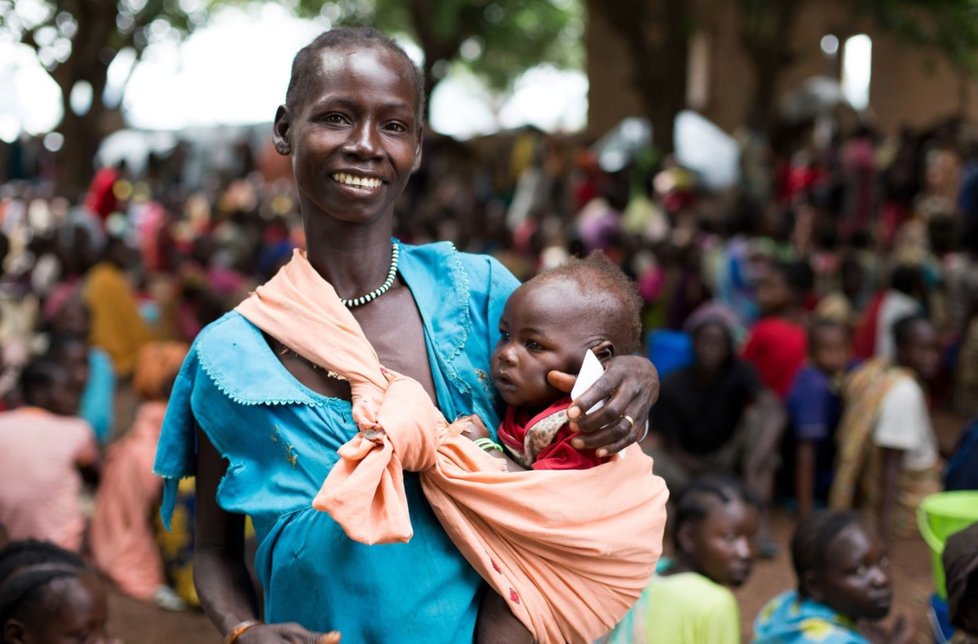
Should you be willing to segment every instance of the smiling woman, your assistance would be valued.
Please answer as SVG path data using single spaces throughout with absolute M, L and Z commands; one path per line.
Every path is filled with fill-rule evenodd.
M 413 532 L 401 543 L 372 546 L 350 538 L 348 527 L 310 505 L 327 475 L 342 470 L 340 454 L 349 455 L 348 443 L 359 439 L 365 448 L 383 443 L 383 426 L 365 422 L 357 389 L 366 372 L 330 368 L 337 358 L 375 360 L 388 394 L 387 381 L 409 382 L 410 398 L 434 418 L 475 415 L 494 428 L 500 419 L 492 386 L 484 377 L 498 336 L 496 321 L 517 280 L 492 258 L 458 252 L 447 242 L 414 247 L 392 239 L 394 204 L 421 160 L 423 83 L 415 66 L 394 42 L 372 29 L 336 29 L 323 34 L 296 55 L 285 103 L 277 109 L 273 130 L 276 151 L 291 157 L 308 246 L 250 299 L 200 333 L 175 383 L 159 445 L 156 471 L 165 477 L 163 517 L 171 512 L 178 478 L 197 474 L 197 543 L 195 581 L 204 610 L 229 642 L 307 641 L 335 628 L 346 641 L 457 642 L 473 640 L 478 616 L 482 630 L 499 641 L 528 641 L 529 635 L 495 593 L 484 591 L 482 582 L 436 519 L 418 475 L 390 475 L 391 489 L 403 498 Z M 659 388 L 655 370 L 645 358 L 618 356 L 609 360 L 606 374 L 576 401 L 585 410 L 604 399 L 605 406 L 574 421 L 588 447 L 616 451 L 636 441 L 642 430 L 619 422 L 621 417 L 645 418 Z M 254 565 L 264 593 L 264 623 L 256 619 L 255 600 L 243 560 L 243 514 L 252 518 L 259 546 Z M 340 327 L 306 324 L 309 315 L 325 308 L 336 314 Z M 364 483 L 337 501 L 354 508 L 371 494 Z M 573 375 L 551 374 L 569 390 Z M 617 498 L 626 503 L 637 495 L 623 492 Z M 272 311 L 275 324 L 257 314 Z M 363 343 L 344 342 L 348 332 Z M 641 468 L 638 458 L 621 461 Z M 330 347 L 325 358 L 314 349 Z

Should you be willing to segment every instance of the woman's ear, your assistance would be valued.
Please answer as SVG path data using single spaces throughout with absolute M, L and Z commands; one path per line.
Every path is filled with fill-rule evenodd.
M 16 619 L 11 618 L 2 624 L 2 632 L 0 632 L 0 636 L 3 642 L 9 642 L 12 644 L 21 644 L 24 640 L 26 629 L 23 623 Z
M 689 556 L 694 556 L 696 549 L 693 526 L 690 522 L 685 522 L 676 534 L 676 545 L 681 552 Z
M 799 581 L 799 587 L 803 595 L 810 598 L 815 601 L 821 603 L 825 603 L 825 593 L 817 574 L 814 570 L 806 570 Z
M 609 340 L 604 340 L 597 345 L 591 348 L 591 350 L 599 360 L 603 363 L 616 355 L 615 347 L 613 342 Z
M 278 106 L 273 124 L 273 141 L 276 151 L 281 155 L 286 156 L 290 155 L 292 151 L 291 138 L 291 114 L 288 107 L 285 104 Z

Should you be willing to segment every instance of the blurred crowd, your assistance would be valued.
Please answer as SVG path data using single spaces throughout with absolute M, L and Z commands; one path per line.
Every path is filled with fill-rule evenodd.
M 689 569 L 724 587 L 742 584 L 754 555 L 774 556 L 781 547 L 766 529 L 769 509 L 780 504 L 806 520 L 818 509 L 860 510 L 886 543 L 915 533 L 914 511 L 922 498 L 941 489 L 978 489 L 978 423 L 968 421 L 978 415 L 978 147 L 963 124 L 949 121 L 926 131 L 904 131 L 885 138 L 864 125 L 825 139 L 814 127 L 798 127 L 764 144 L 743 145 L 739 185 L 720 191 L 704 189 L 694 171 L 648 150 L 632 151 L 624 167 L 610 173 L 588 141 L 528 129 L 463 143 L 433 135 L 425 141 L 424 163 L 398 205 L 397 236 L 406 243 L 451 240 L 460 250 L 492 254 L 522 280 L 573 255 L 602 250 L 633 278 L 645 304 L 646 352 L 659 369 L 663 384 L 644 446 L 692 523 L 705 523 L 701 506 L 717 488 L 758 508 L 750 552 L 724 555 L 747 571 L 716 574 L 695 544 L 675 529 L 674 551 Z M 189 483 L 172 532 L 161 531 L 154 518 L 162 484 L 150 474 L 166 399 L 189 344 L 203 326 L 220 317 L 284 264 L 305 239 L 288 168 L 243 145 L 232 168 L 187 178 L 182 154 L 154 155 L 136 171 L 123 162 L 99 168 L 84 195 L 60 196 L 43 171 L 0 184 L 0 343 L 3 369 L 0 378 L 0 521 L 6 539 L 41 539 L 89 556 L 96 567 L 128 594 L 175 609 L 195 602 L 188 561 L 193 542 L 193 484 Z M 955 440 L 939 442 L 931 421 L 935 412 L 958 420 Z M 719 473 L 731 478 L 704 487 L 701 477 Z M 824 527 L 834 536 L 853 522 Z

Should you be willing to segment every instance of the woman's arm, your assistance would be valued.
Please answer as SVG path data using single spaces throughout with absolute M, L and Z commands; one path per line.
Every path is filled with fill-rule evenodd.
M 647 358 L 636 356 L 616 356 L 607 361 L 605 372 L 598 381 L 583 393 L 568 410 L 572 428 L 583 435 L 573 441 L 574 447 L 596 449 L 599 456 L 617 452 L 644 437 L 650 409 L 658 398 L 660 381 L 657 370 Z M 552 371 L 548 375 L 548 381 L 556 388 L 569 393 L 572 389 L 576 376 L 562 372 Z M 583 413 L 599 401 L 605 401 L 604 406 L 590 413 Z M 627 416 L 635 422 L 630 422 Z
M 226 635 L 238 625 L 249 620 L 259 620 L 256 595 L 244 562 L 244 516 L 226 512 L 218 506 L 216 499 L 217 488 L 228 467 L 203 432 L 197 429 L 198 452 L 196 486 L 196 536 L 193 562 L 195 587 L 203 609 L 222 635 Z M 318 636 L 297 624 L 260 625 L 243 632 L 237 640 L 238 644 L 273 642 L 305 643 L 315 641 Z
M 513 615 L 505 601 L 490 587 L 484 594 L 481 602 L 477 621 L 475 644 L 531 644 L 533 640 L 529 630 Z

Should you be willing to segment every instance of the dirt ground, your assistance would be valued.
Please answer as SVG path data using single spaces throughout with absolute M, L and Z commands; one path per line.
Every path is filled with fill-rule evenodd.
M 205 616 L 198 611 L 166 612 L 151 605 L 133 600 L 112 590 L 110 597 L 110 623 L 112 634 L 128 644 L 219 644 L 221 640 Z M 926 613 L 929 595 L 932 591 L 932 575 L 929 551 L 920 538 L 896 543 L 891 557 L 896 595 L 895 606 L 891 616 L 903 614 L 916 625 L 918 643 L 933 642 L 928 636 Z M 780 556 L 774 560 L 758 562 L 748 583 L 737 592 L 742 614 L 745 636 L 745 641 L 749 641 L 750 626 L 756 614 L 767 600 L 795 583 L 786 547 L 793 527 L 793 521 L 786 513 L 778 512 L 773 517 L 773 534 L 782 548 Z
M 205 616 L 200 611 L 167 612 L 145 603 L 130 599 L 113 590 L 110 594 L 110 627 L 112 635 L 129 644 L 219 644 L 221 639 Z M 895 593 L 895 604 L 889 620 L 903 614 L 914 625 L 916 633 L 915 641 L 921 644 L 934 641 L 930 633 L 927 616 L 930 594 L 934 591 L 930 552 L 922 540 L 917 537 L 895 543 L 890 557 Z M 795 582 L 787 549 L 794 523 L 791 515 L 779 510 L 772 513 L 772 534 L 781 547 L 781 553 L 776 559 L 758 562 L 748 583 L 737 591 L 741 612 L 745 641 L 749 641 L 752 623 L 757 613 L 768 599 L 793 586 Z M 961 420 L 940 415 L 933 420 L 944 453 L 950 452 L 963 425 Z

